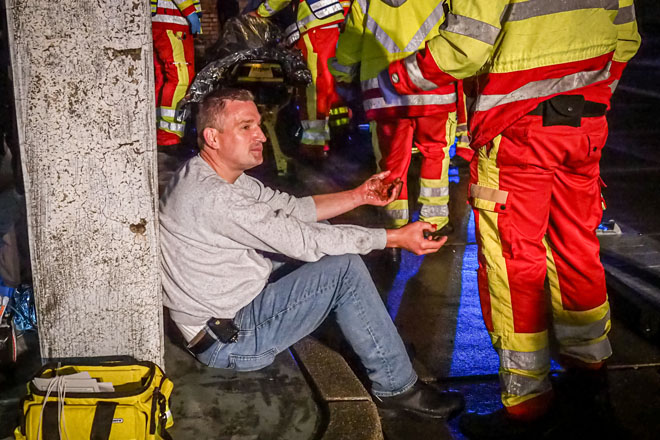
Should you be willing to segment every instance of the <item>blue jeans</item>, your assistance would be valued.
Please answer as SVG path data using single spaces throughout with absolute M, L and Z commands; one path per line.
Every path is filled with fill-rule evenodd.
M 401 339 L 374 285 L 370 275 L 361 258 L 355 255 L 327 256 L 316 262 L 306 264 L 278 280 L 268 284 L 252 302 L 240 310 L 234 319 L 235 325 L 240 329 L 237 343 L 227 344 L 217 343 L 196 357 L 203 363 L 212 367 L 247 371 L 260 369 L 272 363 L 276 354 L 286 349 L 315 330 L 332 311 L 342 332 L 363 364 L 372 384 L 372 393 L 377 396 L 386 397 L 398 394 L 410 388 L 417 379 Z

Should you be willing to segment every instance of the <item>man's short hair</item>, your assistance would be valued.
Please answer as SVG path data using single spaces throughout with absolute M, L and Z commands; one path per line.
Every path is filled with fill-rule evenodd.
M 221 88 L 213 91 L 203 98 L 199 104 L 196 119 L 196 125 L 198 140 L 198 144 L 201 150 L 204 144 L 203 133 L 205 128 L 210 127 L 222 131 L 223 129 L 223 121 L 222 119 L 223 111 L 228 101 L 249 101 L 254 102 L 254 95 L 249 91 L 244 89 L 226 88 Z

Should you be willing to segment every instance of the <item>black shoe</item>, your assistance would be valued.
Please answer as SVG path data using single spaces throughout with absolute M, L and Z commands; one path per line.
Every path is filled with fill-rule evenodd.
M 462 416 L 459 422 L 459 427 L 462 433 L 472 440 L 490 439 L 495 440 L 535 440 L 544 438 L 560 425 L 551 413 L 532 421 L 525 421 L 509 418 L 505 409 L 501 409 L 491 413 L 482 414 L 476 413 L 468 413 Z
M 425 383 L 419 380 L 411 388 L 400 394 L 390 397 L 374 397 L 375 404 L 382 412 L 388 415 L 397 415 L 401 413 L 407 413 L 418 416 L 434 418 L 448 419 L 458 414 L 464 408 L 464 400 L 461 393 L 450 391 L 444 392 L 436 389 Z
M 430 232 L 428 231 L 424 231 L 424 238 L 431 238 L 435 240 L 439 240 L 444 236 L 449 236 L 454 232 L 454 228 L 451 223 L 447 223 L 447 224 L 438 230 Z

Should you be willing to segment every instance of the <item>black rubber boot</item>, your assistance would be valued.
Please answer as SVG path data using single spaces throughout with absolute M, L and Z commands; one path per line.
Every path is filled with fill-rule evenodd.
M 464 400 L 461 393 L 450 391 L 441 391 L 419 380 L 412 387 L 399 395 L 388 397 L 378 397 L 374 396 L 374 400 L 379 410 L 389 416 L 401 413 L 406 413 L 418 416 L 443 419 L 448 419 L 458 414 L 464 407 Z

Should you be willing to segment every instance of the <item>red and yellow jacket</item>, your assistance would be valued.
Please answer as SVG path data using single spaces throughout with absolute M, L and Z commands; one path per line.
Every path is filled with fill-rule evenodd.
M 302 34 L 312 29 L 319 27 L 337 24 L 343 22 L 345 13 L 348 9 L 350 5 L 350 0 L 265 0 L 257 10 L 258 15 L 265 18 L 272 16 L 286 7 L 293 1 L 298 1 L 296 12 L 296 22 L 293 26 Z M 287 28 L 286 34 L 291 34 L 290 28 Z
M 185 31 L 189 29 L 189 24 L 186 17 L 195 12 L 201 15 L 201 9 L 200 0 L 150 0 L 152 19 L 152 27 L 164 27 L 168 29 Z
M 427 43 L 424 49 L 406 58 L 389 64 L 389 75 L 395 90 L 402 95 L 415 94 L 436 86 L 441 86 L 470 77 L 464 84 L 468 98 L 469 124 L 473 149 L 484 145 L 521 117 L 531 111 L 542 101 L 559 94 L 582 94 L 587 100 L 608 104 L 626 63 L 635 55 L 640 43 L 632 0 L 527 0 L 451 0 L 447 16 L 439 31 L 439 35 Z

